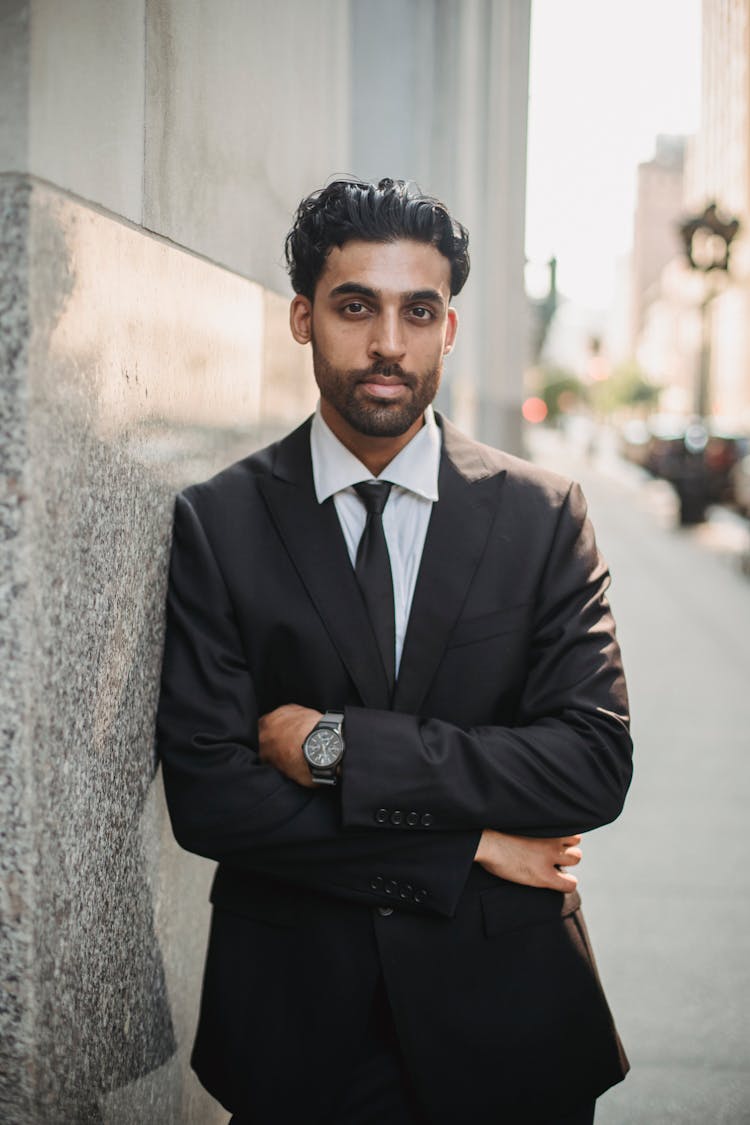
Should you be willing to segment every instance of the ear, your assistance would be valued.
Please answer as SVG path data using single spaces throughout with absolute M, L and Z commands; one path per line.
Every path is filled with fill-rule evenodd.
M 458 313 L 452 306 L 448 308 L 446 316 L 446 333 L 443 354 L 446 355 L 452 351 L 455 341 L 458 328 Z
M 312 302 L 305 296 L 298 294 L 292 300 L 290 308 L 290 327 L 292 335 L 298 343 L 303 345 L 311 341 L 312 308 Z

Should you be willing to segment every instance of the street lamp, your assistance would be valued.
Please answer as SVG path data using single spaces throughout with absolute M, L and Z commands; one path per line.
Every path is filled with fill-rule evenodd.
M 712 202 L 699 214 L 687 218 L 678 226 L 690 269 L 704 275 L 703 294 L 701 302 L 701 347 L 695 394 L 695 417 L 687 428 L 679 452 L 675 456 L 670 478 L 677 492 L 680 508 L 680 523 L 684 525 L 703 521 L 711 495 L 711 481 L 707 454 L 710 437 L 709 417 L 711 412 L 710 380 L 711 304 L 723 286 L 711 281 L 711 277 L 728 276 L 731 246 L 740 228 L 739 220 L 720 215 L 716 202 Z
M 701 214 L 687 218 L 680 224 L 679 229 L 688 262 L 691 268 L 708 276 L 716 271 L 724 275 L 728 274 L 731 245 L 740 228 L 739 220 L 735 218 L 725 218 L 720 214 L 716 202 L 711 202 Z M 720 288 L 706 284 L 701 305 L 701 348 L 696 393 L 696 413 L 700 419 L 706 419 L 710 413 L 710 305 Z

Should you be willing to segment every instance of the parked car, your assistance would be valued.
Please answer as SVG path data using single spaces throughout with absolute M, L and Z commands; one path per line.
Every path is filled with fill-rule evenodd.
M 750 519 L 750 453 L 740 459 L 734 466 L 731 473 L 734 503 L 741 514 Z
M 620 449 L 623 457 L 628 461 L 645 469 L 648 453 L 648 448 L 651 437 L 651 432 L 646 421 L 639 419 L 631 419 L 623 424 L 620 431 Z
M 736 482 L 735 468 L 750 452 L 750 440 L 747 435 L 734 433 L 716 420 L 688 419 L 655 414 L 643 429 L 644 424 L 623 431 L 623 451 L 626 458 L 640 465 L 654 476 L 671 482 L 677 493 L 680 506 L 680 523 L 684 525 L 700 522 L 704 519 L 708 505 L 714 503 L 732 503 L 735 499 Z

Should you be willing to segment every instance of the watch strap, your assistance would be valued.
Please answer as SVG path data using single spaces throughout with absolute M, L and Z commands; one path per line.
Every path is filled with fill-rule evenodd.
M 323 726 L 332 727 L 341 733 L 340 729 L 343 723 L 345 713 L 336 711 L 327 711 L 317 723 L 316 728 Z

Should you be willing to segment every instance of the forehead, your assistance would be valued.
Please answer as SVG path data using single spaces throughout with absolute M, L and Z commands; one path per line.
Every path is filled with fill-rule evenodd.
M 400 239 L 392 242 L 374 242 L 351 240 L 340 247 L 333 247 L 328 256 L 316 288 L 324 293 L 346 282 L 354 282 L 382 293 L 401 294 L 434 288 L 443 294 L 447 305 L 450 297 L 450 264 L 447 258 L 431 244 L 407 239 Z

